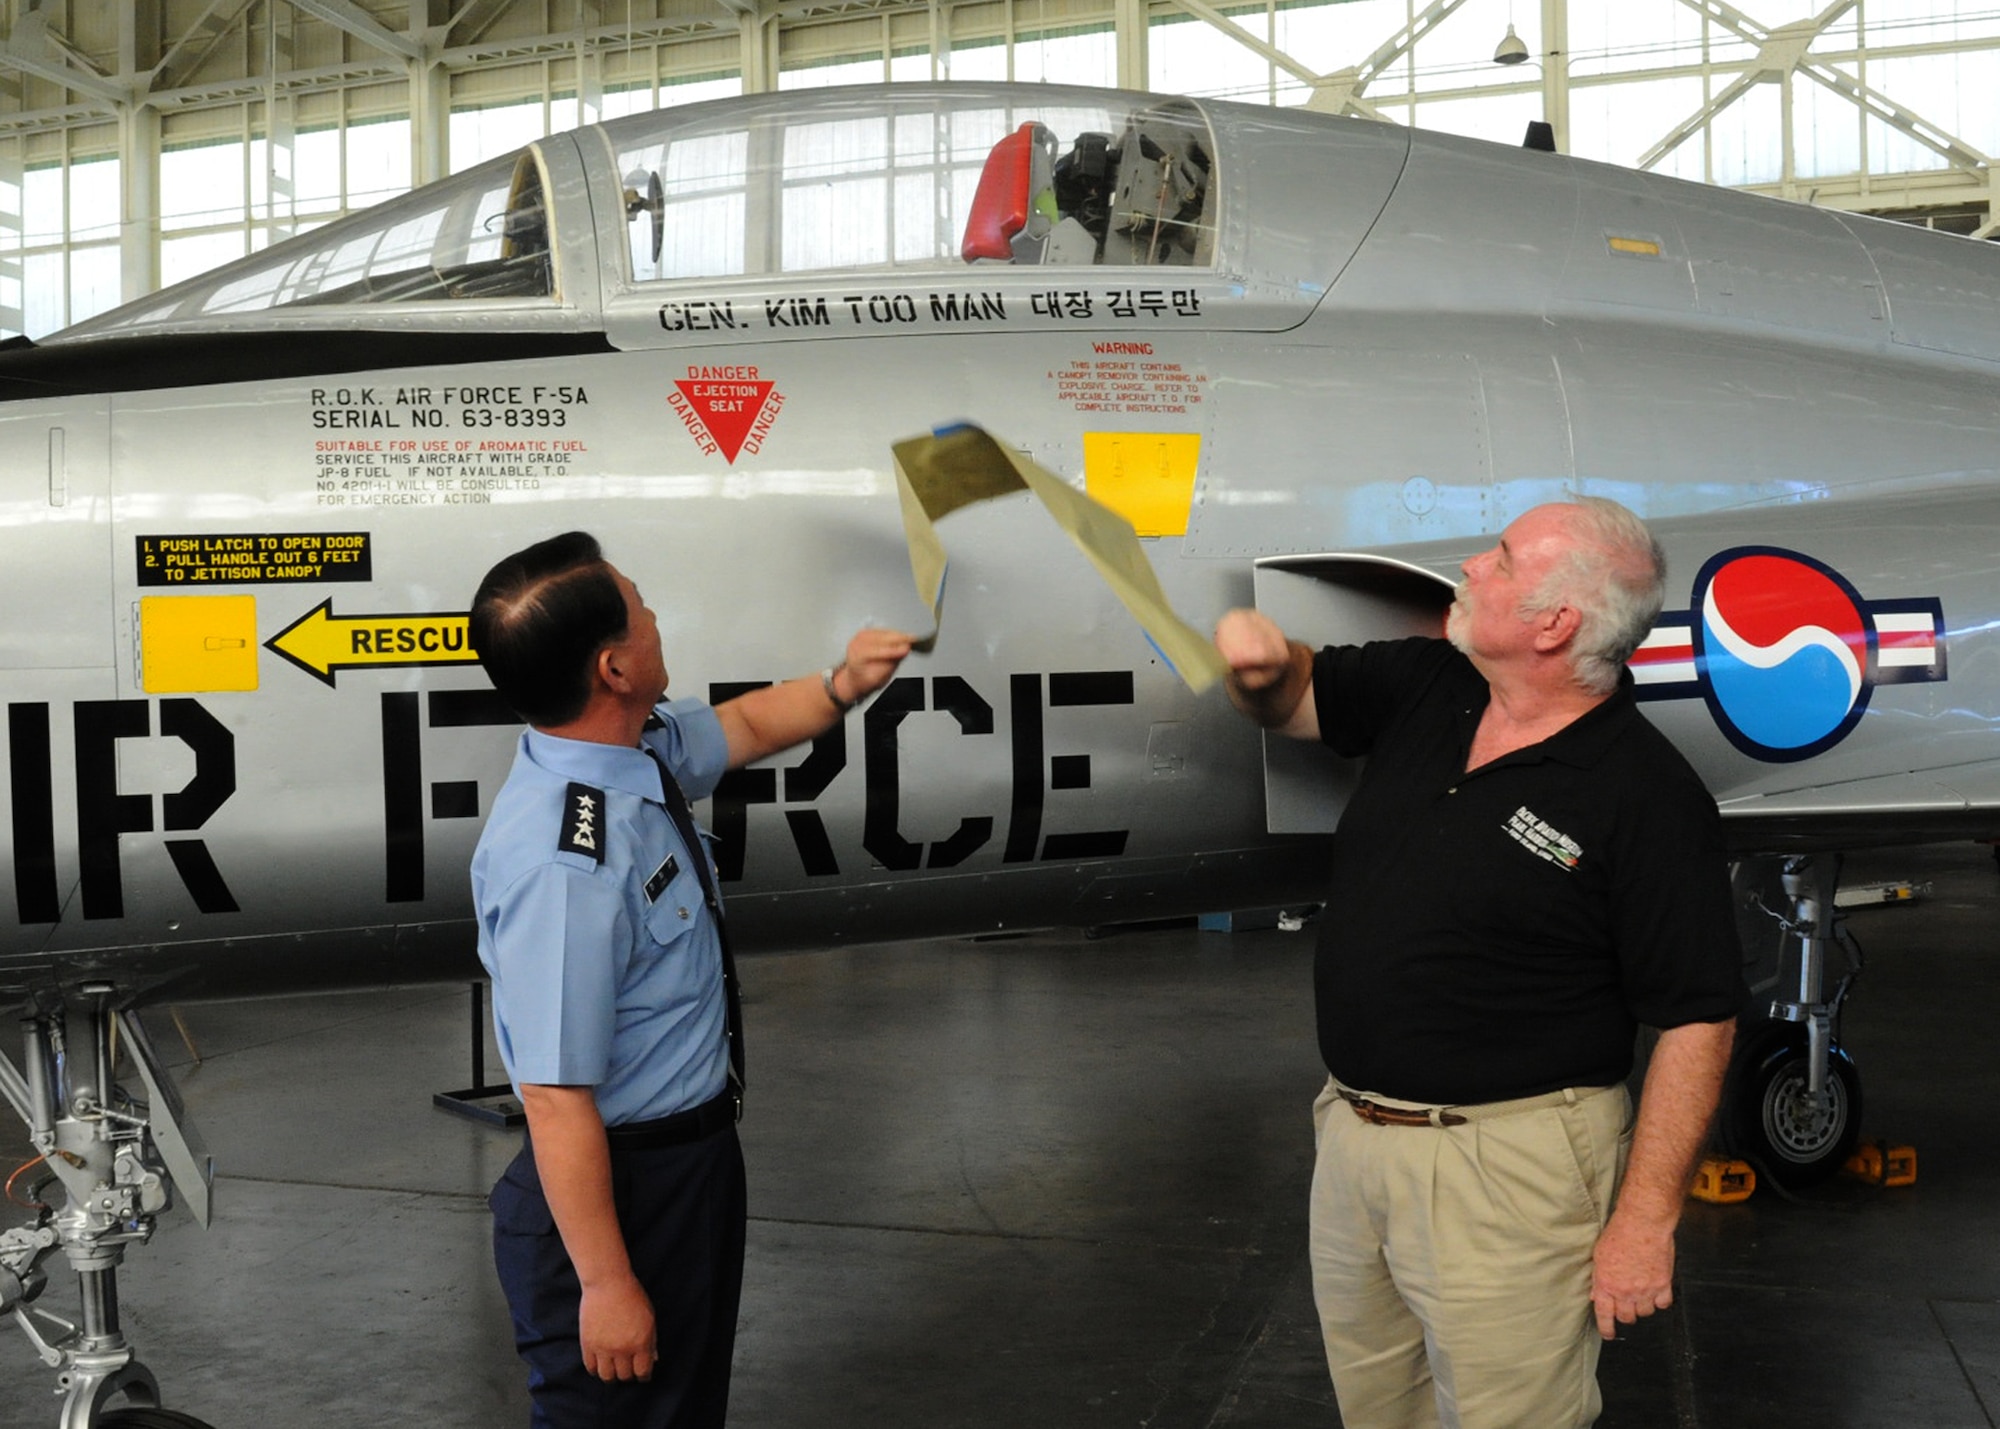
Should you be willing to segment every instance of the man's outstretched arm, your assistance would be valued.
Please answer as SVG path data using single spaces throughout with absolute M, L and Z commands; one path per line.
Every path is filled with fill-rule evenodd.
M 816 674 L 757 689 L 715 707 L 728 745 L 728 768 L 738 768 L 817 736 L 868 695 L 887 684 L 912 648 L 911 636 L 895 631 L 871 628 L 858 632 L 850 641 L 841 663 L 824 676 Z

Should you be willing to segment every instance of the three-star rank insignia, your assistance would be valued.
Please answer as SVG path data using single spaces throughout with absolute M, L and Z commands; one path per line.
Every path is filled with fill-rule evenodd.
M 563 819 L 558 847 L 559 851 L 580 854 L 591 858 L 601 866 L 605 860 L 602 823 L 605 806 L 605 793 L 601 789 L 571 781 L 566 788 Z

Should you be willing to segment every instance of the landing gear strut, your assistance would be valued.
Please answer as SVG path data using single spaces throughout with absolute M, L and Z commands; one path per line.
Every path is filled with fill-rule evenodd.
M 1769 1022 L 1746 1026 L 1734 1051 L 1719 1124 L 1725 1151 L 1753 1162 L 1760 1174 L 1788 1188 L 1813 1184 L 1838 1171 L 1852 1153 L 1859 1137 L 1862 1102 L 1860 1078 L 1850 1057 L 1837 1041 L 1839 1012 L 1862 962 L 1859 948 L 1836 921 L 1834 895 L 1840 869 L 1837 855 L 1785 858 L 1779 872 L 1785 910 L 1766 909 L 1781 929 L 1778 967 L 1768 1008 Z M 1827 993 L 1830 953 L 1836 946 L 1845 957 L 1846 969 Z
M 137 1014 L 115 1011 L 109 986 L 87 986 L 81 992 L 80 1018 L 86 1029 L 80 1055 L 71 1055 L 63 1011 L 34 1008 L 23 1020 L 24 1072 L 0 1055 L 0 1090 L 24 1120 L 40 1159 L 13 1177 L 31 1188 L 27 1196 L 10 1183 L 16 1199 L 31 1200 L 36 1212 L 27 1225 L 0 1231 L 0 1315 L 12 1316 L 45 1364 L 57 1371 L 61 1429 L 201 1429 L 201 1422 L 162 1407 L 156 1378 L 137 1358 L 121 1327 L 116 1274 L 128 1246 L 148 1241 L 177 1186 L 202 1225 L 208 1224 L 210 1169 Z M 59 1251 L 79 1278 L 81 1309 L 74 1323 L 34 1304 L 48 1283 L 44 1264 Z M 148 1093 L 145 1103 L 132 1102 L 115 1086 L 116 1039 L 120 1038 Z

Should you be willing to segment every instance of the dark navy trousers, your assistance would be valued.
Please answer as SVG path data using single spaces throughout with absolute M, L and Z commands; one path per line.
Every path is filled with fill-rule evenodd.
M 579 1340 L 580 1284 L 543 1195 L 530 1142 L 510 1165 L 491 1193 L 496 1267 L 512 1314 L 518 1351 L 529 1367 L 532 1429 L 718 1429 L 724 1425 L 744 1260 L 746 1209 L 744 1165 L 736 1130 L 731 1126 L 701 1141 L 663 1148 L 612 1148 L 613 1197 L 634 1271 L 653 1304 L 659 1357 L 649 1381 L 604 1382 L 585 1372 Z

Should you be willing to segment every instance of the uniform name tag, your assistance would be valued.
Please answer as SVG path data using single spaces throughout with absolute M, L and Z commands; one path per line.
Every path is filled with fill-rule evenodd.
M 671 853 L 646 881 L 644 888 L 645 897 L 649 904 L 655 902 L 679 871 L 676 857 Z
M 581 854 L 590 857 L 601 866 L 605 861 L 602 824 L 605 802 L 604 790 L 571 781 L 566 789 L 562 827 L 558 847 L 559 851 Z

